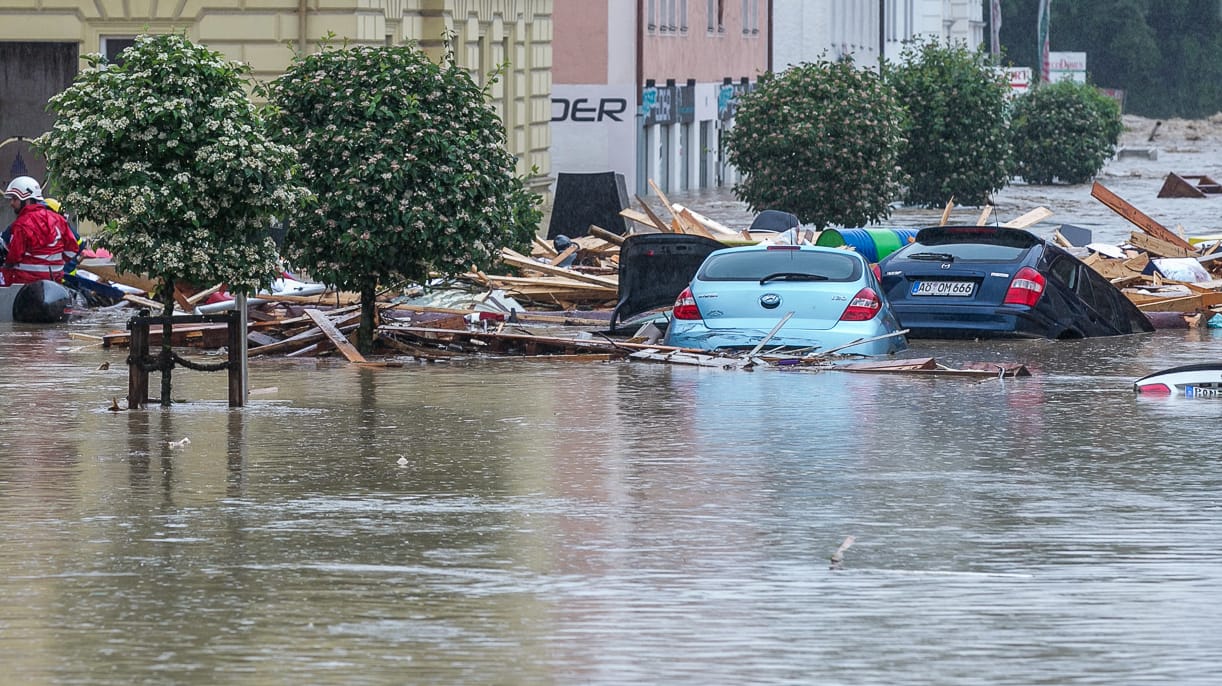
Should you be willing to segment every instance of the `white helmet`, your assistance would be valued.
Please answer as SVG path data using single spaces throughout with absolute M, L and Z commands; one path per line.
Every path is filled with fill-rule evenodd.
M 4 193 L 5 197 L 11 197 L 23 202 L 32 199 L 41 201 L 43 199 L 41 186 L 34 178 L 27 176 L 17 176 L 8 185 Z

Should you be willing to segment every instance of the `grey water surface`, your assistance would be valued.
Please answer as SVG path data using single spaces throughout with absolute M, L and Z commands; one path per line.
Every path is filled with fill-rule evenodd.
M 123 328 L 96 320 L 49 327 L 0 324 L 0 683 L 41 684 L 1214 684 L 1222 664 L 1222 472 L 1217 439 L 1222 401 L 1135 397 L 1131 381 L 1158 368 L 1222 357 L 1222 330 L 1196 329 L 1083 341 L 915 343 L 906 356 L 933 356 L 950 366 L 968 360 L 1023 362 L 1033 376 L 1002 381 L 800 370 L 729 371 L 645 363 L 494 359 L 364 370 L 341 361 L 254 360 L 249 407 L 228 409 L 224 374 L 176 369 L 172 408 L 110 412 L 111 398 L 126 396 L 125 348 L 105 348 L 74 335 Z M 849 535 L 855 537 L 836 570 L 828 560 Z

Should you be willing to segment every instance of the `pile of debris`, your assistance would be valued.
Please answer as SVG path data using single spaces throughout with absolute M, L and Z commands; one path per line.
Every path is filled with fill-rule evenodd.
M 1058 231 L 1053 238 L 1069 249 L 1085 249 L 1082 260 L 1114 284 L 1146 314 L 1157 320 L 1157 313 L 1176 313 L 1189 325 L 1204 325 L 1222 309 L 1222 236 L 1189 238 L 1169 229 L 1096 182 L 1092 188 L 1091 195 L 1141 230 L 1133 232 L 1126 243 L 1116 246 L 1071 241 Z

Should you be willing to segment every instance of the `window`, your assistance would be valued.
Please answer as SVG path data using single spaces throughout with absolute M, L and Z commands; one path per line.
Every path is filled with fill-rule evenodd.
M 105 57 L 106 62 L 117 65 L 122 63 L 120 53 L 127 48 L 133 46 L 135 42 L 135 37 L 119 36 L 110 37 L 104 36 L 100 38 L 100 48 L 99 52 Z
M 688 4 L 687 0 L 680 0 L 679 5 L 679 30 L 685 34 L 688 30 Z
M 725 0 L 708 0 L 708 31 L 720 33 L 725 31 L 724 16 L 724 6 Z
M 648 31 L 655 31 L 657 28 L 656 13 L 656 0 L 648 0 L 646 7 L 646 11 L 645 20 Z

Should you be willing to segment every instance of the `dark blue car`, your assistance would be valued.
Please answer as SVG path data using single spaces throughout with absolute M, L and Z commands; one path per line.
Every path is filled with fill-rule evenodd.
M 977 338 L 1000 337 L 1064 339 L 1129 334 L 1154 330 L 1150 320 L 1112 284 L 1071 253 L 1025 230 L 982 226 L 941 226 L 921 229 L 912 242 L 881 261 L 882 287 L 902 327 L 909 330 L 908 338 Z

